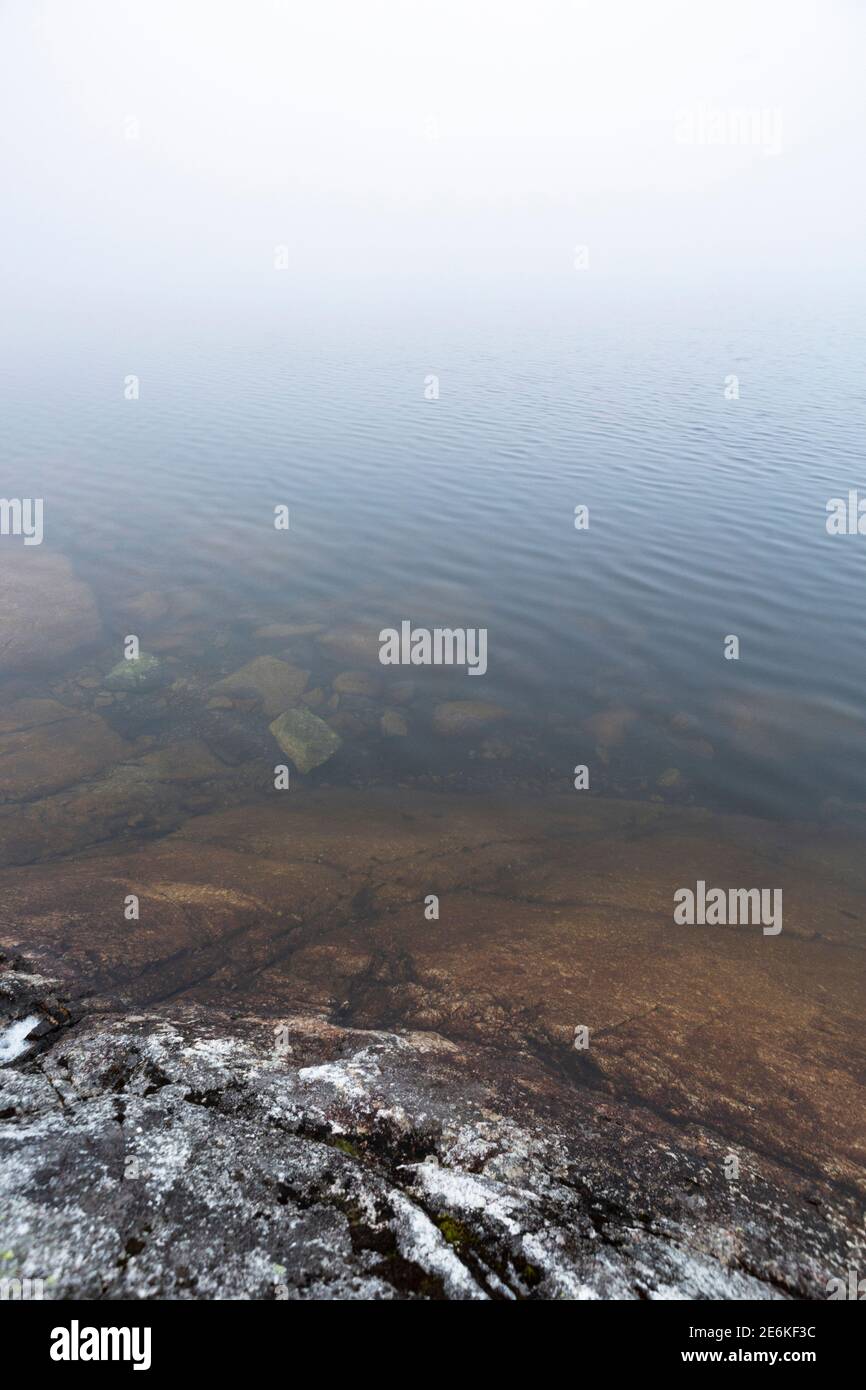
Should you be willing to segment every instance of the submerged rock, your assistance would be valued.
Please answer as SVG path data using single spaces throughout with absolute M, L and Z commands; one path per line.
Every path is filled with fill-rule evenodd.
M 254 691 L 261 697 L 265 713 L 272 718 L 297 703 L 307 686 L 309 672 L 285 661 L 269 656 L 259 656 L 230 675 L 217 682 L 213 687 L 215 694 Z
M 205 781 L 225 775 L 225 766 L 213 756 L 205 744 L 197 740 L 192 739 L 175 743 L 147 754 L 139 760 L 139 765 L 147 771 L 152 771 L 158 780 L 173 782 L 194 782 Z
M 436 733 L 446 736 L 463 736 L 475 734 L 508 717 L 508 711 L 493 703 L 481 701 L 451 701 L 438 704 L 433 710 L 433 728 Z
M 0 717 L 0 800 L 27 801 L 42 797 L 97 773 L 129 754 L 129 745 L 109 728 L 99 716 L 70 709 L 50 699 L 26 699 L 13 702 Z
M 11 550 L 4 548 L 0 556 L 0 674 L 58 666 L 77 648 L 97 642 L 101 633 L 101 623 L 93 594 L 89 586 L 76 577 L 67 558 L 39 546 Z
M 336 660 L 342 660 L 382 670 L 379 658 L 379 629 L 375 629 L 363 624 L 350 624 L 333 628 L 316 639 L 325 652 Z
M 312 787 L 190 820 L 172 834 L 0 872 L 0 1027 L 40 1014 L 30 1050 L 0 1071 L 0 1230 L 23 1270 L 56 1272 L 59 1297 L 273 1298 L 824 1298 L 828 1278 L 844 1275 L 862 1226 L 864 1179 L 859 1019 L 862 1006 L 863 836 L 844 827 L 787 826 L 623 799 L 469 797 Z M 680 926 L 672 917 L 677 884 L 762 884 L 768 865 L 785 895 L 784 931 L 772 938 L 755 926 Z M 146 815 L 149 835 L 210 788 L 159 781 L 157 761 L 113 771 L 111 806 Z M 82 830 L 103 841 L 113 833 L 107 786 L 57 794 L 51 853 L 60 854 Z M 29 987 L 7 966 L 23 957 L 46 978 Z M 125 894 L 140 897 L 140 922 L 124 920 Z M 16 834 L 25 816 L 18 805 L 0 809 Z M 426 893 L 438 895 L 440 917 L 425 918 Z M 576 1026 L 588 1028 L 588 1049 L 574 1048 Z
M 667 769 L 658 776 L 656 784 L 660 787 L 665 788 L 676 788 L 683 786 L 684 780 L 683 775 L 677 767 L 672 767 Z
M 381 732 L 387 737 L 403 737 L 408 735 L 409 729 L 405 717 L 396 710 L 386 709 L 381 716 L 380 723 Z
M 380 681 L 369 672 L 356 670 L 347 670 L 337 675 L 332 682 L 333 690 L 342 694 L 371 697 L 375 697 L 380 690 Z
M 416 692 L 415 682 L 409 681 L 404 681 L 388 687 L 384 693 L 387 700 L 391 703 L 399 705 L 408 705 L 414 700 Z
M 629 728 L 637 718 L 636 712 L 624 708 L 608 710 L 588 718 L 583 726 L 596 741 L 599 747 L 606 750 L 622 744 Z
M 318 635 L 324 631 L 323 625 L 315 623 L 299 623 L 293 624 L 273 623 L 255 628 L 254 637 L 265 639 L 279 639 L 283 640 Z
M 138 658 L 124 659 L 117 663 L 108 674 L 104 683 L 108 689 L 130 692 L 144 691 L 156 688 L 167 679 L 165 668 L 160 660 L 151 654 L 142 653 Z
M 128 621 L 148 624 L 157 622 L 169 612 L 169 603 L 165 595 L 159 591 L 147 590 L 116 604 L 117 611 Z
M 329 725 L 305 708 L 288 710 L 268 726 L 283 751 L 287 754 L 299 772 L 306 774 L 329 759 L 341 746 L 342 739 Z

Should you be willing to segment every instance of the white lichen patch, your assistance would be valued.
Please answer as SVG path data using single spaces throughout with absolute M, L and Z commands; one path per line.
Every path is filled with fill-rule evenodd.
M 324 1084 L 332 1086 L 338 1092 L 346 1096 L 356 1098 L 366 1097 L 369 1093 L 369 1083 L 381 1076 L 380 1069 L 368 1050 L 366 1049 L 349 1059 L 301 1068 L 298 1073 L 299 1080 L 305 1085 Z
M 442 1167 L 436 1163 L 426 1162 L 414 1168 L 416 1183 L 428 1197 L 454 1211 L 466 1215 L 483 1215 L 512 1234 L 520 1234 L 521 1224 L 513 1215 L 520 1207 L 518 1200 L 502 1190 L 498 1185 L 466 1172 L 456 1172 Z
M 390 1195 L 396 1218 L 395 1233 L 400 1255 L 441 1278 L 448 1298 L 486 1300 L 488 1296 L 475 1281 L 429 1217 L 400 1192 L 394 1191 Z
M 0 1065 L 8 1063 L 27 1052 L 30 1045 L 27 1040 L 29 1034 L 40 1021 L 39 1015 L 31 1015 L 22 1020 L 16 1021 L 0 1031 Z

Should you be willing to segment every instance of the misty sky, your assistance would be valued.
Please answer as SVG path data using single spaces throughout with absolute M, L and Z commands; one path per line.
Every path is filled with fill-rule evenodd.
M 434 3 L 266 0 L 5 0 L 0 9 L 0 130 L 6 210 L 0 231 L 3 270 L 11 300 L 110 296 L 116 286 L 239 282 L 255 268 L 269 274 L 275 244 L 288 246 L 292 270 L 300 275 L 435 272 L 571 273 L 575 244 L 589 245 L 593 274 L 618 278 L 705 272 L 730 258 L 743 270 L 862 276 L 866 8 L 857 0 L 577 0 L 438 0 Z M 780 121 L 781 144 L 685 141 L 676 137 L 683 113 L 752 111 Z

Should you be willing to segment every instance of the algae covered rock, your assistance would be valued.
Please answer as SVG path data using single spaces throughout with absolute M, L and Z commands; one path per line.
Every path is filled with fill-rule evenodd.
M 342 739 L 329 725 L 305 708 L 288 709 L 269 725 L 270 730 L 283 751 L 287 754 L 299 772 L 306 774 L 329 759 L 341 746 Z
M 104 682 L 106 688 L 121 691 L 144 691 L 162 684 L 165 678 L 165 670 L 161 661 L 153 655 L 143 653 L 137 658 L 123 659 L 112 668 Z
M 396 710 L 386 709 L 383 713 L 380 720 L 380 727 L 382 734 L 388 737 L 406 737 L 409 731 L 407 722 L 403 715 Z

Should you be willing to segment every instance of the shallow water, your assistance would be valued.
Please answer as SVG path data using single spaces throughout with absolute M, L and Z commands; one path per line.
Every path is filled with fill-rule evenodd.
M 0 552 L 0 700 L 0 1004 L 13 1025 L 0 1056 L 4 1074 L 66 1064 L 66 1045 L 106 1019 L 99 1084 L 159 1089 L 126 1026 L 205 1018 L 218 1026 L 217 1055 L 230 1056 L 239 1019 L 271 1067 L 273 1039 L 291 1020 L 305 1038 L 329 1030 L 322 1081 L 334 1053 L 382 1030 L 444 1048 L 475 1082 L 474 1050 L 506 1078 L 510 1107 L 531 1098 L 541 1130 L 560 1125 L 579 1147 L 596 1155 L 601 1201 L 620 1180 L 640 1207 L 660 1153 L 686 1183 L 684 1201 L 716 1237 L 701 1194 L 716 1183 L 724 1252 L 752 1231 L 770 1286 L 813 1298 L 845 1264 L 863 1205 L 862 1034 L 864 904 L 863 538 L 826 534 L 825 503 L 858 483 L 862 364 L 849 347 L 846 306 L 793 312 L 730 297 L 699 309 L 488 285 L 448 309 L 429 292 L 402 303 L 355 289 L 325 309 L 307 294 L 278 309 L 262 289 L 237 316 L 130 317 L 30 332 L 2 366 L 14 462 L 6 493 L 45 498 L 45 546 Z M 380 664 L 378 632 L 402 624 L 488 629 L 487 672 Z M 779 921 L 678 922 L 677 895 L 700 885 L 779 896 Z M 270 731 L 284 704 L 325 721 L 340 748 L 278 790 L 274 770 L 293 760 Z M 33 648 L 36 668 L 9 659 L 75 588 L 63 556 L 83 582 L 69 621 L 94 630 L 65 657 L 63 623 Z M 157 663 L 134 689 L 113 676 L 130 633 Z M 448 734 L 437 706 L 470 701 L 488 705 L 476 728 Z M 718 1176 L 732 1157 L 743 1164 L 741 1188 Z M 141 398 L 124 401 L 123 378 L 135 368 Z M 402 1113 L 386 1086 L 375 1115 Z M 724 400 L 724 377 L 739 374 L 741 398 Z M 740 636 L 740 660 L 722 657 L 728 633 Z M 290 530 L 273 528 L 278 504 L 290 507 Z M 576 765 L 589 767 L 589 790 L 573 788 Z M 574 529 L 576 505 L 590 507 L 589 529 Z M 423 397 L 429 373 L 440 376 L 439 400 Z M 36 1017 L 43 1026 L 32 1048 L 20 1039 Z M 752 1200 L 773 1228 L 765 1242 Z
M 122 636 L 139 629 L 143 651 L 153 639 L 174 676 L 213 681 L 265 651 L 311 670 L 310 689 L 357 663 L 329 656 L 315 635 L 286 640 L 256 638 L 262 624 L 468 626 L 489 630 L 486 676 L 418 668 L 384 673 L 416 684 L 405 739 L 360 730 L 312 780 L 357 784 L 444 781 L 454 789 L 568 790 L 576 763 L 590 766 L 590 792 L 671 800 L 781 819 L 842 813 L 866 800 L 864 539 L 827 536 L 825 505 L 862 480 L 864 350 L 847 303 L 792 304 L 783 286 L 697 294 L 667 304 L 647 289 L 629 298 L 582 284 L 475 282 L 444 299 L 435 287 L 306 286 L 272 273 L 251 285 L 245 306 L 166 305 L 161 313 L 119 304 L 113 317 L 31 322 L 1 364 L 7 442 L 6 494 L 44 497 L 46 544 L 66 552 L 95 591 L 107 621 L 106 643 L 90 675 L 122 655 Z M 430 709 L 447 698 L 494 700 L 511 716 L 485 748 L 431 734 Z M 160 696 L 103 712 L 121 735 L 170 742 L 188 729 Z M 162 617 L 135 625 L 123 601 L 154 589 L 171 599 Z M 729 632 L 740 637 L 740 661 L 724 660 L 722 643 Z M 290 506 L 290 532 L 274 530 L 273 507 Z M 140 376 L 140 399 L 124 400 L 124 377 Z M 739 400 L 723 397 L 728 373 L 740 376 Z M 573 527 L 578 503 L 590 507 L 589 530 Z M 439 400 L 424 399 L 427 374 L 439 375 Z M 591 722 L 613 709 L 614 728 Z M 240 711 L 259 737 L 263 721 Z

